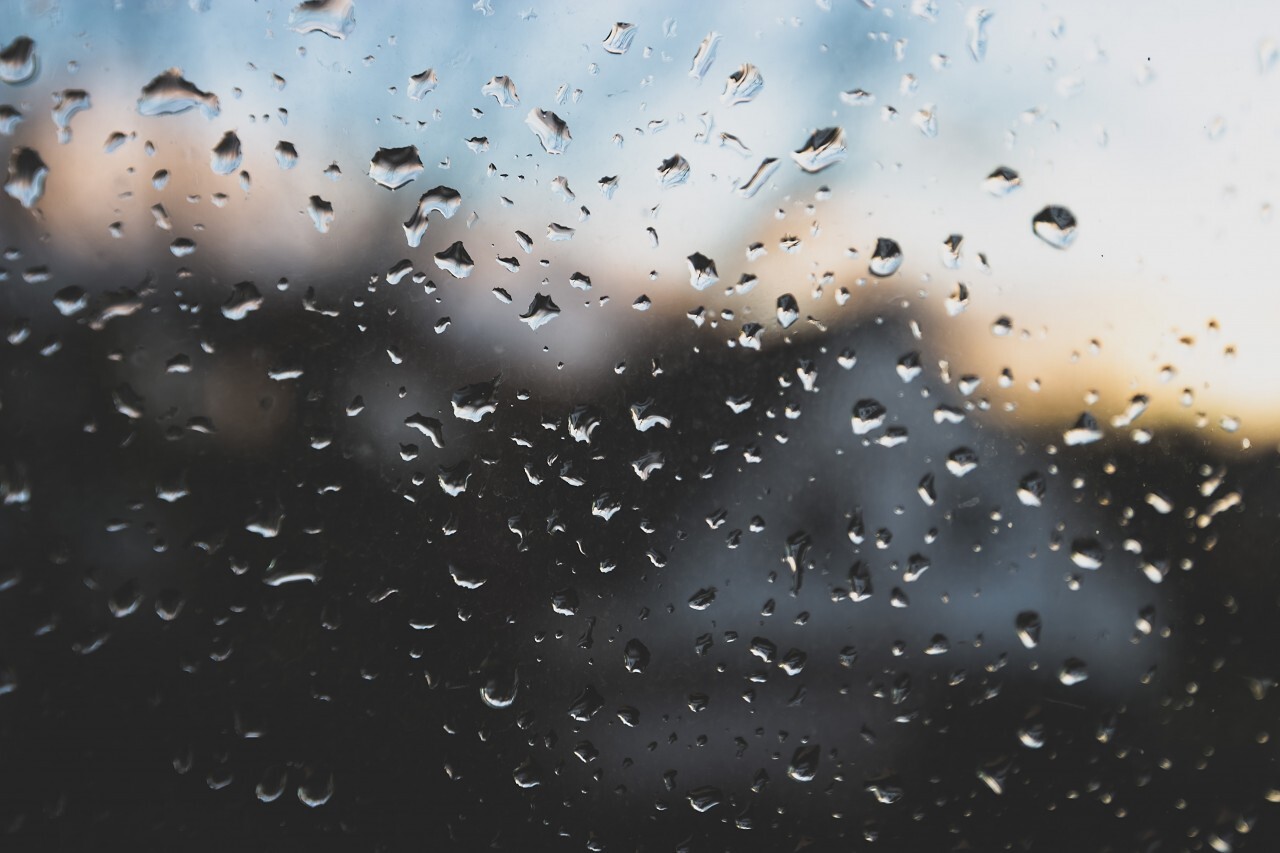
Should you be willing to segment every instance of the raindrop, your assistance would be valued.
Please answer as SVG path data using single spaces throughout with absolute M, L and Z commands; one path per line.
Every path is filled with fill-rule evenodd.
M 49 173 L 49 169 L 34 149 L 23 147 L 16 147 L 12 152 L 9 159 L 8 174 L 4 188 L 6 193 L 20 202 L 24 207 L 29 209 L 35 206 L 44 193 L 46 180 Z
M 610 54 L 619 55 L 625 54 L 630 47 L 636 33 L 636 25 L 628 23 L 619 22 L 614 24 L 603 42 L 604 50 Z
M 567 148 L 572 139 L 569 127 L 562 119 L 553 112 L 533 108 L 526 118 L 525 123 L 538 138 L 544 150 L 550 154 L 562 154 Z
M 243 157 L 241 142 L 235 131 L 227 131 L 212 150 L 211 161 L 211 167 L 215 174 L 224 175 L 232 174 L 240 167 Z
M 306 0 L 293 8 L 289 17 L 289 25 L 295 32 L 304 33 L 318 32 L 335 39 L 344 39 L 353 32 L 356 23 L 354 0 Z
M 510 77 L 503 75 L 493 77 L 482 88 L 482 96 L 493 96 L 501 108 L 511 108 L 519 105 L 519 97 L 514 83 Z
M 174 67 L 163 72 L 144 85 L 137 103 L 138 112 L 145 116 L 177 115 L 198 106 L 208 120 L 220 114 L 219 98 L 215 95 L 201 90 L 185 78 L 181 69 Z
M 872 274 L 878 277 L 886 277 L 891 275 L 899 269 L 904 259 L 899 245 L 895 240 L 883 237 L 878 239 L 869 264 L 869 269 Z
M 461 279 L 469 276 L 474 269 L 474 264 L 461 241 L 456 241 L 446 249 L 434 254 L 433 258 L 437 267 L 447 272 L 455 278 Z
M 821 171 L 846 159 L 847 149 L 844 131 L 838 127 L 817 130 L 812 133 L 802 148 L 792 153 L 792 157 L 804 171 L 812 173 Z
M 398 148 L 379 148 L 370 162 L 368 174 L 375 183 L 390 190 L 396 190 L 410 183 L 421 175 L 424 169 L 417 147 L 411 145 Z
M 309 197 L 308 212 L 317 231 L 321 233 L 328 233 L 335 216 L 333 205 L 315 194 Z
M 531 329 L 536 330 L 549 323 L 560 315 L 561 311 L 550 295 L 536 292 L 526 312 L 520 315 L 520 320 L 528 324 Z
M 18 36 L 0 51 L 0 82 L 12 85 L 18 85 L 28 82 L 36 75 L 38 68 L 35 42 L 30 37 Z
M 1051 205 L 1044 208 L 1032 218 L 1033 232 L 1047 243 L 1057 249 L 1066 249 L 1071 245 L 1076 236 L 1076 220 L 1071 211 L 1064 207 Z
M 719 33 L 712 31 L 707 34 L 701 42 L 693 58 L 689 74 L 694 79 L 701 80 L 706 74 L 715 60 L 721 38 Z
M 641 674 L 650 662 L 650 653 L 647 647 L 637 639 L 632 639 L 625 644 L 624 651 L 624 666 L 629 673 Z
M 414 101 L 419 101 L 428 94 L 434 91 L 438 85 L 438 80 L 433 68 L 429 68 L 424 71 L 409 78 L 409 85 L 407 89 L 407 96 Z
M 744 63 L 727 78 L 721 100 L 731 106 L 748 103 L 755 99 L 760 93 L 764 86 L 764 79 L 757 67 L 749 63 Z

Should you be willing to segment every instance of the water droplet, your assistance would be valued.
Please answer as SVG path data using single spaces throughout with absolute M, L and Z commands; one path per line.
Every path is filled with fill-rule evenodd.
M 779 324 L 785 329 L 790 327 L 798 320 L 800 315 L 798 303 L 793 295 L 788 293 L 778 297 L 776 305 L 776 314 Z
M 317 231 L 327 234 L 335 217 L 333 205 L 315 194 L 309 197 L 308 212 Z
M 816 776 L 820 760 L 820 746 L 816 744 L 806 744 L 799 747 L 794 751 L 787 769 L 787 776 L 796 781 L 803 782 L 811 782 Z
M 486 416 L 496 411 L 498 406 L 497 390 L 501 383 L 501 376 L 491 380 L 463 386 L 454 392 L 451 399 L 454 416 L 460 419 L 478 423 Z
M 526 124 L 538 138 L 544 150 L 550 154 L 562 154 L 567 148 L 572 139 L 569 127 L 559 116 L 552 112 L 534 108 L 530 112 L 526 118 Z
M 6 193 L 20 202 L 24 207 L 29 209 L 35 206 L 43 195 L 45 190 L 45 182 L 49 173 L 49 169 L 34 149 L 23 147 L 13 149 L 9 159 L 8 174 L 4 188 Z
M 656 171 L 656 177 L 660 185 L 664 188 L 669 188 L 681 185 L 687 182 L 690 172 L 690 165 L 686 159 L 677 153 L 666 159 L 660 164 Z
M 446 219 L 451 218 L 461 206 L 461 195 L 454 189 L 443 186 L 438 186 L 421 195 L 416 209 L 409 219 L 403 225 L 409 247 L 418 247 L 428 227 L 428 216 L 433 211 L 437 211 Z
M 144 85 L 137 103 L 138 112 L 145 116 L 177 115 L 198 106 L 208 120 L 220 114 L 219 99 L 215 94 L 203 91 L 184 78 L 181 68 L 174 67 L 163 72 Z
M 721 37 L 719 33 L 711 31 L 702 40 L 692 60 L 689 76 L 698 80 L 702 79 L 715 61 Z
M 487 659 L 481 666 L 482 681 L 480 691 L 482 700 L 489 708 L 502 709 L 510 707 L 516 699 L 519 685 L 517 667 Z
M 252 282 L 245 281 L 235 285 L 231 294 L 226 302 L 221 306 L 221 313 L 228 319 L 236 321 L 244 319 L 248 314 L 261 308 L 264 302 L 263 298 Z
M 650 653 L 647 647 L 637 639 L 632 639 L 624 646 L 624 666 L 629 673 L 641 674 L 650 663 Z
M 1061 683 L 1067 686 L 1072 686 L 1087 680 L 1088 676 L 1087 665 L 1084 661 L 1074 657 L 1066 659 L 1059 671 L 1058 678 Z
M 293 8 L 289 17 L 289 25 L 295 32 L 304 33 L 318 32 L 335 39 L 344 39 L 353 32 L 356 24 L 354 0 L 306 0 Z
M 971 55 L 975 61 L 981 62 L 985 59 L 988 47 L 987 23 L 993 17 L 994 13 L 986 9 L 978 7 L 972 7 L 966 15 L 966 25 L 968 29 L 968 47 Z
M 847 149 L 844 131 L 839 126 L 817 130 L 812 133 L 802 148 L 792 153 L 793 160 L 805 171 L 812 173 L 821 171 L 846 159 Z
M 211 161 L 211 167 L 215 174 L 222 175 L 230 175 L 240 167 L 243 157 L 241 142 L 235 131 L 227 131 L 212 150 Z
M 474 264 L 461 241 L 456 241 L 446 249 L 434 254 L 433 258 L 437 267 L 447 272 L 454 277 L 460 279 L 468 277 L 474 269 Z
M 1071 559 L 1074 564 L 1082 569 L 1097 570 L 1103 566 L 1105 552 L 1100 543 L 1092 539 L 1077 539 L 1072 542 Z
M 711 786 L 702 786 L 691 791 L 688 795 L 688 801 L 693 810 L 700 813 L 704 813 L 719 805 L 722 800 L 722 792 L 718 788 Z
M 852 428 L 855 435 L 864 435 L 883 425 L 888 411 L 879 401 L 872 399 L 861 399 L 854 404 L 852 418 Z
M 764 79 L 758 68 L 754 64 L 744 63 L 726 79 L 724 89 L 721 100 L 731 106 L 750 102 L 758 96 L 764 87 Z
M 11 105 L 5 104 L 0 104 L 0 135 L 11 136 L 14 134 L 16 127 L 23 119 L 22 113 Z
M 63 144 L 68 143 L 72 137 L 70 126 L 71 119 L 78 113 L 90 109 L 92 105 L 88 91 L 77 89 L 67 89 L 53 93 L 52 117 L 58 132 L 58 141 Z
M 1064 432 L 1064 441 L 1069 446 L 1076 446 L 1088 444 L 1098 441 L 1104 436 L 1095 417 L 1090 412 L 1083 412 L 1072 427 Z
M 690 273 L 690 283 L 693 288 L 700 291 L 708 288 L 719 280 L 714 260 L 707 257 L 698 251 L 687 257 Z
M 1031 472 L 1024 476 L 1019 482 L 1017 489 L 1017 495 L 1022 505 L 1040 507 L 1046 491 L 1046 482 L 1043 476 L 1037 472 Z
M 404 422 L 405 426 L 418 431 L 428 438 L 437 449 L 444 448 L 443 425 L 438 419 L 418 413 L 405 418 Z
M 568 712 L 572 719 L 579 722 L 587 722 L 599 712 L 603 706 L 604 700 L 592 685 L 587 685 L 572 702 Z
M 38 66 L 35 41 L 25 36 L 18 36 L 0 51 L 0 81 L 10 85 L 19 85 L 30 81 L 37 74 Z
M 414 101 L 419 101 L 428 94 L 436 90 L 438 84 L 438 79 L 433 68 L 429 68 L 424 71 L 410 77 L 407 92 L 408 97 Z
M 1064 207 L 1051 205 L 1044 208 L 1032 218 L 1033 232 L 1047 243 L 1058 249 L 1066 249 L 1071 245 L 1076 236 L 1076 220 L 1071 211 Z
M 549 294 L 536 293 L 526 312 L 520 315 L 520 320 L 529 325 L 535 331 L 558 317 L 561 311 Z
M 613 25 L 609 33 L 602 43 L 605 51 L 614 55 L 621 55 L 626 53 L 630 47 L 636 33 L 637 26 L 630 23 L 618 22 Z
M 1042 623 L 1039 614 L 1033 611 L 1025 611 L 1018 614 L 1015 620 L 1016 633 L 1025 648 L 1034 649 L 1039 645 L 1042 627 Z
M 406 185 L 420 176 L 425 170 L 416 145 L 397 148 L 379 148 L 370 162 L 368 173 L 371 179 L 379 185 L 393 191 Z
M 510 77 L 502 75 L 492 77 L 483 87 L 481 91 L 483 96 L 493 96 L 501 108 L 511 108 L 519 105 L 519 97 L 514 83 Z
M 772 157 L 765 157 L 747 181 L 738 186 L 737 193 L 744 198 L 752 198 L 770 179 L 780 166 L 780 161 Z
M 883 237 L 878 239 L 869 264 L 869 269 L 872 274 L 878 277 L 886 277 L 891 275 L 899 269 L 903 261 L 903 255 L 898 243 L 892 239 Z

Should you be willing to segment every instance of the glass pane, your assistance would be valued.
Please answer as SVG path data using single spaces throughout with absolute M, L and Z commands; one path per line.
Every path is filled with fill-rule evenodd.
M 1280 24 L 1270 3 L 1160 5 L 897 2 L 450 4 L 15 0 L 0 5 L 0 329 L 0 826 L 12 849 L 90 849 L 135 836 L 147 850 L 331 843 L 338 849 L 680 850 L 1062 850 L 1276 850 L 1280 787 L 1274 748 L 1280 414 L 1274 259 Z

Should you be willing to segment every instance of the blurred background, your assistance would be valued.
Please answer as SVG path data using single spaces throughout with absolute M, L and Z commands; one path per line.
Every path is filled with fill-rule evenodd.
M 14 849 L 104 849 L 124 838 L 194 850 L 287 843 L 353 848 L 709 850 L 882 849 L 1009 850 L 1198 850 L 1274 849 L 1280 780 L 1270 735 L 1275 709 L 1280 410 L 1273 256 L 1280 28 L 1266 3 L 1164 6 L 841 2 L 718 4 L 476 4 L 137 2 L 76 4 L 0 1 L 0 249 L 0 499 L 0 817 Z

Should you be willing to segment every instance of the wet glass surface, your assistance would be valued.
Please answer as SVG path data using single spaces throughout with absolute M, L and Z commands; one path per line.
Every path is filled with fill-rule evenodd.
M 131 2 L 100 4 L 0 2 L 0 544 L 0 830 L 4 849 L 319 849 L 1265 851 L 1280 845 L 1280 772 L 1270 734 L 1277 716 L 1280 393 L 1274 253 L 1280 26 L 1268 4 L 1125 6 L 899 2 L 476 4 Z

